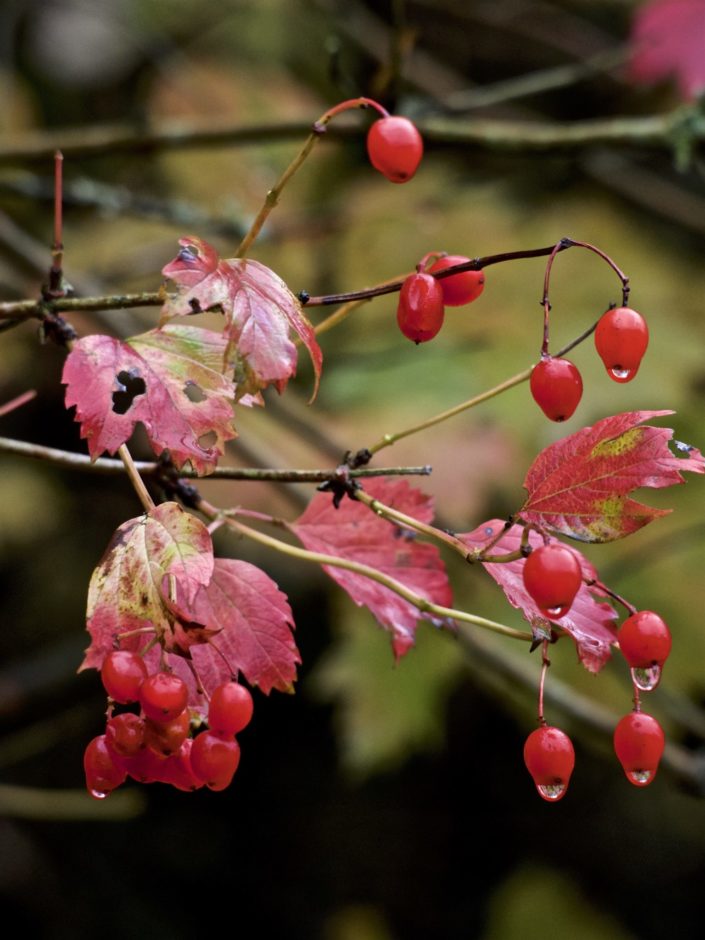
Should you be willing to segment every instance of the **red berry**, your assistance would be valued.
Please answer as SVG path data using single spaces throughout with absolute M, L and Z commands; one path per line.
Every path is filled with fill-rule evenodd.
M 191 751 L 191 766 L 196 777 L 212 790 L 224 790 L 230 783 L 239 763 L 240 757 L 240 749 L 237 740 L 226 740 L 208 732 L 203 732 L 195 738 Z
M 111 717 L 106 724 L 105 736 L 107 745 L 112 752 L 123 757 L 135 756 L 145 745 L 145 723 L 143 719 L 132 713 L 127 712 Z
M 565 733 L 556 727 L 542 726 L 531 733 L 525 742 L 524 751 L 524 761 L 540 796 L 547 801 L 556 802 L 565 795 L 575 762 L 575 754 L 571 740 Z
M 138 700 L 140 688 L 147 675 L 147 669 L 142 657 L 134 652 L 123 650 L 116 650 L 109 653 L 104 660 L 101 670 L 101 679 L 108 695 L 115 701 L 122 704 L 132 703 Z
M 570 608 L 582 582 L 582 570 L 576 555 L 568 548 L 555 541 L 534 549 L 528 557 L 523 567 L 523 576 L 524 586 L 543 614 L 551 619 L 558 619 L 564 616 Z
M 645 610 L 633 614 L 624 621 L 618 635 L 620 649 L 632 670 L 633 678 L 638 687 L 646 691 L 652 691 L 659 683 L 663 665 L 671 650 L 671 636 L 669 628 L 663 619 L 653 611 Z
M 161 767 L 161 780 L 172 785 L 179 790 L 190 792 L 200 788 L 205 784 L 195 776 L 191 764 L 190 755 L 193 743 L 193 738 L 187 738 L 182 744 L 178 752 L 164 760 Z
M 598 323 L 595 333 L 595 345 L 609 375 L 613 380 L 622 383 L 628 382 L 636 375 L 642 358 L 648 346 L 649 332 L 644 318 L 637 312 L 627 307 L 611 308 L 605 312 Z
M 228 738 L 237 734 L 249 724 L 253 713 L 253 702 L 251 694 L 244 686 L 237 682 L 228 682 L 217 687 L 213 692 L 209 703 L 208 722 L 210 731 L 216 735 Z
M 171 673 L 160 672 L 149 676 L 141 686 L 139 699 L 145 716 L 153 721 L 165 723 L 174 720 L 183 712 L 187 705 L 188 693 L 186 685 L 182 679 Z
M 412 122 L 404 117 L 388 116 L 375 121 L 370 127 L 367 137 L 367 152 L 373 167 L 394 183 L 402 183 L 411 179 L 415 173 L 423 155 L 423 143 L 420 133 Z
M 93 738 L 86 748 L 84 755 L 84 768 L 87 788 L 91 796 L 97 799 L 103 799 L 126 779 L 127 773 L 122 763 L 109 749 L 106 743 L 105 735 Z
M 189 734 L 190 728 L 190 716 L 187 708 L 175 718 L 165 722 L 157 722 L 147 718 L 145 725 L 145 744 L 161 756 L 168 757 L 178 752 L 182 744 Z
M 665 744 L 664 733 L 658 721 L 651 716 L 642 712 L 632 712 L 621 719 L 615 728 L 614 737 L 614 746 L 616 754 L 630 783 L 642 787 L 651 783 L 655 777 Z
M 580 401 L 583 389 L 582 379 L 579 370 L 569 359 L 549 357 L 541 359 L 533 368 L 530 378 L 530 387 L 533 398 L 548 418 L 558 422 L 566 420 L 572 416 Z
M 401 288 L 397 312 L 397 322 L 402 333 L 417 344 L 430 340 L 440 331 L 444 317 L 443 292 L 440 283 L 429 274 L 415 273 L 406 278 Z
M 484 271 L 475 271 L 471 270 L 444 278 L 439 280 L 443 294 L 443 301 L 446 306 L 461 306 L 469 303 L 478 298 L 484 289 L 485 279 Z M 428 273 L 435 273 L 469 261 L 468 257 L 453 255 L 449 255 L 436 260 L 428 270 Z

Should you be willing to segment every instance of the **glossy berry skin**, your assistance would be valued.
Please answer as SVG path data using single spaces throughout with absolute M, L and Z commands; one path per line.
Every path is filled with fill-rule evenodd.
M 187 708 L 188 691 L 185 683 L 177 676 L 171 673 L 160 672 L 150 676 L 142 683 L 139 700 L 145 716 L 155 722 L 167 723 L 175 719 Z
M 190 728 L 190 716 L 187 708 L 175 718 L 165 722 L 157 722 L 147 718 L 145 725 L 145 742 L 147 746 L 161 756 L 167 757 L 177 753 L 189 734 Z
M 130 757 L 136 755 L 145 745 L 145 720 L 132 713 L 127 712 L 111 717 L 106 724 L 105 738 L 108 748 L 115 754 L 121 757 Z
M 244 686 L 237 682 L 228 682 L 217 687 L 212 693 L 209 705 L 208 718 L 209 727 L 211 732 L 221 737 L 230 738 L 237 734 L 250 723 L 253 713 L 253 702 L 251 694 Z
M 649 331 L 644 318 L 636 311 L 627 307 L 611 308 L 604 313 L 599 322 L 595 331 L 595 345 L 609 375 L 615 382 L 624 383 L 630 381 L 636 375 L 649 341 Z
M 616 754 L 630 783 L 640 787 L 649 785 L 655 777 L 665 744 L 664 733 L 658 721 L 651 716 L 642 712 L 632 712 L 621 719 L 615 728 L 614 737 L 614 746 Z
M 123 650 L 114 650 L 107 655 L 101 668 L 101 678 L 107 694 L 115 701 L 122 704 L 132 703 L 138 701 L 140 688 L 147 675 L 147 669 L 142 657 L 134 652 Z
M 568 359 L 550 357 L 544 357 L 534 366 L 530 378 L 530 387 L 533 398 L 549 419 L 558 422 L 566 420 L 573 415 L 582 397 L 583 385 L 580 373 L 576 366 Z
M 423 140 L 415 125 L 408 118 L 396 116 L 388 116 L 375 121 L 370 127 L 367 137 L 367 150 L 371 165 L 393 183 L 405 183 L 414 176 L 423 155 Z
M 621 651 L 630 666 L 634 668 L 645 668 L 656 665 L 662 666 L 670 653 L 672 643 L 670 630 L 664 620 L 653 611 L 644 610 L 633 614 L 625 620 L 619 631 L 618 638 Z
M 551 619 L 559 619 L 568 612 L 582 583 L 582 573 L 580 564 L 572 551 L 559 543 L 554 542 L 535 548 L 527 558 L 523 568 L 523 579 L 525 588 L 544 615 Z
M 558 728 L 550 726 L 541 726 L 530 734 L 524 745 L 524 761 L 541 797 L 550 802 L 556 802 L 565 795 L 575 763 L 575 755 L 571 739 Z
M 460 306 L 468 304 L 478 298 L 484 289 L 485 281 L 484 271 L 467 271 L 439 280 L 443 294 L 443 301 L 446 306 Z M 453 255 L 449 255 L 435 261 L 428 270 L 429 273 L 435 273 L 469 261 L 468 257 Z
M 87 788 L 91 796 L 97 799 L 103 799 L 114 789 L 122 784 L 126 778 L 127 773 L 119 758 L 110 751 L 106 743 L 105 736 L 102 735 L 91 740 L 84 753 L 84 768 Z
M 417 344 L 428 341 L 437 335 L 443 323 L 444 316 L 443 293 L 440 283 L 429 274 L 415 273 L 406 278 L 400 291 L 397 313 L 397 322 L 402 333 Z
M 226 740 L 208 732 L 202 732 L 195 739 L 190 753 L 191 765 L 194 775 L 210 789 L 217 791 L 224 790 L 231 782 L 240 760 L 240 748 L 238 742 L 234 740 Z

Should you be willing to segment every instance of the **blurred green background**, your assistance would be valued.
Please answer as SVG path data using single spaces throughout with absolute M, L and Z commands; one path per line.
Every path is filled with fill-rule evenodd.
M 535 723 L 535 690 L 514 679 L 514 667 L 537 681 L 540 663 L 517 644 L 483 636 L 464 642 L 420 627 L 417 649 L 395 668 L 387 636 L 319 573 L 219 535 L 218 550 L 260 563 L 291 597 L 303 663 L 296 696 L 257 696 L 254 724 L 241 736 L 243 759 L 234 784 L 223 794 L 128 785 L 99 805 L 82 793 L 82 750 L 102 726 L 105 701 L 96 673 L 74 674 L 83 654 L 87 581 L 116 526 L 140 511 L 128 483 L 0 455 L 0 598 L 0 889 L 6 917 L 31 936 L 191 938 L 217 929 L 327 940 L 685 938 L 702 936 L 705 862 L 705 661 L 702 480 L 644 499 L 675 512 L 623 543 L 585 549 L 605 581 L 639 607 L 657 609 L 671 625 L 675 643 L 663 685 L 647 702 L 687 759 L 680 773 L 665 768 L 646 791 L 629 787 L 612 753 L 609 734 L 556 703 L 546 715 L 574 737 L 578 762 L 568 796 L 554 807 L 538 799 L 521 759 L 522 742 Z M 240 146 L 110 149 L 65 159 L 65 273 L 82 294 L 156 289 L 182 234 L 200 235 L 228 256 L 299 142 L 275 129 L 292 121 L 311 122 L 339 99 L 368 94 L 422 122 L 442 116 L 459 128 L 474 118 L 568 121 L 665 112 L 679 105 L 673 87 L 635 88 L 626 80 L 627 38 L 636 3 L 620 0 L 391 0 L 212 0 L 5 0 L 0 9 L 0 298 L 35 297 L 45 277 L 52 234 L 51 163 L 6 153 L 72 128 L 127 127 L 144 134 L 163 123 L 271 126 L 271 136 Z M 375 465 L 431 463 L 435 472 L 420 485 L 434 495 L 444 523 L 461 532 L 520 506 L 525 469 L 545 445 L 606 415 L 634 409 L 672 409 L 677 439 L 705 445 L 704 188 L 702 151 L 679 171 L 669 150 L 605 144 L 530 154 L 432 140 L 416 178 L 404 187 L 391 185 L 367 165 L 363 136 L 369 116 L 353 114 L 347 137 L 326 139 L 288 189 L 252 254 L 311 295 L 363 287 L 408 271 L 431 249 L 474 256 L 550 245 L 565 235 L 598 244 L 632 277 L 632 303 L 650 322 L 651 348 L 636 379 L 627 386 L 609 382 L 589 340 L 572 354 L 586 385 L 583 402 L 565 428 L 548 424 L 523 386 L 380 454 Z M 373 301 L 321 339 L 325 360 L 321 394 L 309 409 L 310 367 L 266 411 L 240 409 L 229 461 L 245 465 L 331 467 L 341 456 L 479 393 L 536 361 L 541 337 L 543 261 L 489 267 L 484 295 L 472 306 L 450 310 L 436 340 L 416 348 L 397 332 L 395 295 Z M 63 354 L 28 324 L 0 335 L 0 404 L 32 387 L 38 398 L 0 421 L 2 436 L 84 451 L 59 386 Z M 619 297 L 618 281 L 597 257 L 574 249 L 557 258 L 552 283 L 554 349 L 573 338 Z M 620 715 L 630 709 L 630 687 L 623 663 L 612 663 L 596 678 L 580 667 L 567 639 L 553 649 L 549 685 Z M 201 489 L 217 503 L 297 516 L 312 490 L 212 482 Z M 485 573 L 449 562 L 458 606 L 517 627 L 523 623 Z M 131 334 L 155 325 L 155 311 L 71 318 L 78 330 Z M 528 95 L 528 74 L 545 88 Z

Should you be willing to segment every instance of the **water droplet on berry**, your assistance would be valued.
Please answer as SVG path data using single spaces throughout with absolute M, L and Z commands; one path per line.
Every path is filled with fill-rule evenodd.
M 565 784 L 560 782 L 555 784 L 537 785 L 536 788 L 540 796 L 547 801 L 558 801 L 565 793 L 567 788 Z
M 571 604 L 559 606 L 545 609 L 541 609 L 541 613 L 550 619 L 559 619 L 564 616 L 570 610 Z
M 608 370 L 611 377 L 618 382 L 628 382 L 633 378 L 637 371 L 636 369 L 625 369 L 618 367 L 613 367 Z
M 88 789 L 89 795 L 95 799 L 101 800 L 106 798 L 109 794 L 109 792 L 97 790 L 98 789 Z
M 661 679 L 662 669 L 660 665 L 655 664 L 648 667 L 636 667 L 631 669 L 631 674 L 634 685 L 642 691 L 652 691 L 657 687 Z
M 634 784 L 638 786 L 647 786 L 653 778 L 655 772 L 650 770 L 635 770 L 627 772 L 628 779 Z

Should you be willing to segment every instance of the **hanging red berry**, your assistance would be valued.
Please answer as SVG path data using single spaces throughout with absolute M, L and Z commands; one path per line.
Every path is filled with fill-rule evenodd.
M 654 611 L 644 610 L 633 614 L 625 620 L 619 631 L 618 638 L 620 649 L 632 670 L 632 677 L 637 687 L 645 691 L 650 691 L 657 687 L 660 680 L 663 666 L 671 650 L 671 633 L 665 621 Z
M 373 167 L 394 183 L 405 183 L 414 176 L 423 155 L 423 142 L 420 134 L 413 122 L 404 117 L 388 116 L 375 121 L 370 127 L 367 137 L 367 152 Z
M 575 763 L 575 752 L 570 738 L 558 728 L 550 726 L 542 726 L 531 733 L 524 744 L 524 761 L 539 794 L 545 801 L 556 802 L 565 795 Z
M 402 333 L 417 344 L 430 340 L 437 335 L 443 323 L 444 315 L 443 294 L 440 283 L 432 275 L 424 273 L 414 273 L 406 278 L 400 292 L 397 313 L 397 322 Z
M 582 379 L 578 368 L 568 359 L 545 356 L 535 365 L 530 376 L 530 387 L 533 398 L 549 419 L 558 422 L 566 420 L 572 416 L 581 400 L 583 389 Z
M 109 696 L 115 701 L 122 704 L 132 703 L 138 700 L 140 688 L 147 675 L 147 669 L 143 659 L 137 653 L 125 650 L 114 650 L 106 655 L 101 670 L 101 678 L 105 689 Z
M 552 542 L 534 549 L 525 561 L 523 568 L 523 579 L 525 588 L 544 615 L 551 619 L 559 619 L 568 612 L 582 583 L 582 572 L 580 564 L 575 555 L 569 548 L 556 542 Z
M 636 375 L 649 341 L 649 331 L 645 320 L 639 313 L 628 307 L 611 308 L 603 314 L 595 330 L 595 345 L 609 375 L 615 382 L 624 383 L 630 381 Z
M 615 728 L 614 737 L 614 746 L 616 754 L 630 783 L 641 788 L 651 783 L 655 777 L 665 744 L 664 733 L 658 721 L 651 716 L 642 712 L 632 712 L 621 719 Z
M 470 270 L 438 280 L 443 292 L 443 298 L 445 306 L 460 306 L 468 304 L 478 298 L 484 289 L 485 281 L 485 275 L 483 271 L 474 271 Z M 455 255 L 448 255 L 435 261 L 428 270 L 428 273 L 436 273 L 469 261 L 467 257 Z

